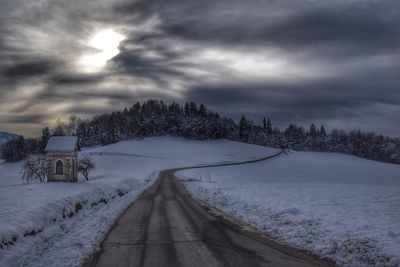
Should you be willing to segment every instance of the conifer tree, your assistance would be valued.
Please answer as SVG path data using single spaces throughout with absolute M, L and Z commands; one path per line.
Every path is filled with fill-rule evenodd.
M 316 128 L 314 124 L 311 124 L 310 128 L 309 133 L 311 137 L 316 138 L 317 134 L 317 132 Z
M 205 117 L 207 116 L 207 112 L 205 107 L 202 103 L 199 108 L 199 113 L 201 117 Z
M 48 127 L 46 127 L 42 129 L 42 134 L 39 141 L 39 147 L 40 153 L 44 153 L 45 152 L 45 148 L 49 139 L 50 139 L 51 134 L 50 133 L 50 128 Z
M 268 119 L 266 124 L 267 132 L 268 134 L 272 134 L 272 124 L 269 118 Z
M 327 136 L 325 128 L 322 124 L 320 130 L 320 135 L 326 137 Z
M 239 123 L 239 140 L 243 142 L 248 142 L 250 135 L 251 127 L 251 122 L 246 119 L 244 115 L 242 115 L 242 117 Z

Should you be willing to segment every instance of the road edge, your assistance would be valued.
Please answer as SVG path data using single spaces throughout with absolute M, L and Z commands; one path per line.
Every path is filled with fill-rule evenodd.
M 210 168 L 241 165 L 255 163 L 279 157 L 281 155 L 287 152 L 284 148 L 277 153 L 256 159 L 237 162 L 228 162 L 205 165 L 183 167 L 167 169 L 159 171 L 158 178 L 131 203 L 121 212 L 121 216 L 143 195 L 157 185 L 160 181 L 161 173 L 166 172 L 171 172 L 175 181 L 187 194 L 192 200 L 200 206 L 213 217 L 226 225 L 235 231 L 239 232 L 254 240 L 278 250 L 283 253 L 303 260 L 315 264 L 322 266 L 331 267 L 337 266 L 334 262 L 324 259 L 317 255 L 307 250 L 303 250 L 279 243 L 278 241 L 245 222 L 233 217 L 218 209 L 196 198 L 188 191 L 184 185 L 176 176 L 176 172 L 189 169 Z M 95 266 L 97 261 L 103 250 L 101 245 L 115 226 L 116 226 L 119 216 L 100 242 L 100 247 L 85 259 L 83 261 L 80 266 L 84 267 Z
M 214 217 L 233 229 L 252 239 L 264 244 L 291 256 L 299 258 L 311 263 L 313 263 L 322 266 L 333 267 L 337 266 L 335 262 L 331 260 L 322 258 L 318 255 L 310 251 L 297 248 L 281 243 L 277 240 L 253 226 L 239 219 L 234 217 L 211 205 L 201 200 L 194 197 L 176 175 L 177 172 L 190 169 L 210 168 L 241 165 L 255 163 L 279 157 L 281 155 L 287 152 L 285 148 L 279 152 L 269 156 L 247 161 L 237 162 L 233 162 L 218 164 L 205 165 L 172 169 L 164 171 L 171 171 L 173 177 L 193 201 L 196 202 L 204 209 Z

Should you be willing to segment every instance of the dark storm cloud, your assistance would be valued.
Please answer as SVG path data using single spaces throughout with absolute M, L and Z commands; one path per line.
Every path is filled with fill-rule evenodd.
M 1 69 L 0 70 L 0 74 L 12 79 L 13 78 L 29 77 L 47 74 L 55 67 L 53 63 L 48 61 L 42 60 L 41 61 L 27 62 L 18 63 L 16 64 L 12 64 L 11 66 L 7 66 Z
M 268 83 L 260 84 L 222 84 L 217 86 L 197 87 L 189 91 L 188 98 L 211 105 L 215 109 L 222 112 L 228 111 L 237 118 L 243 113 L 247 114 L 254 118 L 261 119 L 262 116 L 268 116 L 286 124 L 290 122 L 300 123 L 305 122 L 321 121 L 329 125 L 329 120 L 341 118 L 344 122 L 334 125 L 346 128 L 347 118 L 359 119 L 359 115 L 370 116 L 397 117 L 392 113 L 393 108 L 400 109 L 400 82 L 393 77 L 387 76 L 392 82 L 386 85 L 383 94 L 380 85 L 382 81 L 376 80 L 376 73 L 367 73 L 349 80 L 326 80 L 308 83 L 303 85 L 293 84 Z M 380 105 L 380 110 L 371 109 L 375 105 Z M 390 134 L 395 134 L 397 130 L 392 130 Z M 380 73 L 381 77 L 386 75 Z
M 242 45 L 246 46 L 255 45 L 281 46 L 293 49 L 308 47 L 316 48 L 320 45 L 329 45 L 332 49 L 348 50 L 354 52 L 362 50 L 370 51 L 380 49 L 398 50 L 400 42 L 400 15 L 397 11 L 399 7 L 398 1 L 372 2 L 357 2 L 349 3 L 333 1 L 323 3 L 303 1 L 253 1 L 249 2 L 237 1 L 209 1 L 133 1 L 126 4 L 117 6 L 116 11 L 125 15 L 138 14 L 147 17 L 157 14 L 161 21 L 161 30 L 166 35 L 196 41 L 215 43 L 217 42 L 227 46 Z
M 312 46 L 325 42 L 333 44 L 359 45 L 371 47 L 377 46 L 379 48 L 397 48 L 400 39 L 399 35 L 400 31 L 398 25 L 400 21 L 400 15 L 377 14 L 376 10 L 359 8 L 355 7 L 336 10 L 327 8 L 321 8 L 300 13 L 289 14 L 284 20 L 272 23 L 269 19 L 257 18 L 252 22 L 251 14 L 243 20 L 234 16 L 227 21 L 230 23 L 215 23 L 215 18 L 208 19 L 206 14 L 202 14 L 205 16 L 193 16 L 193 14 L 186 15 L 187 18 L 180 21 L 175 20 L 163 26 L 166 32 L 178 36 L 191 39 L 213 41 L 218 40 L 229 45 L 236 41 L 245 45 L 256 41 L 262 44 L 281 45 L 293 47 Z M 223 15 L 218 19 L 224 19 Z M 226 17 L 231 16 L 228 13 Z
M 41 123 L 43 120 L 48 118 L 49 116 L 46 114 L 30 114 L 26 115 L 16 115 L 1 117 L 0 120 L 1 123 L 20 124 L 32 124 Z
M 86 84 L 90 85 L 91 84 L 95 84 L 100 82 L 106 77 L 103 75 L 75 75 L 71 74 L 69 75 L 61 74 L 57 74 L 53 76 L 50 80 L 53 85 L 79 85 Z
M 167 1 L 149 0 L 139 0 L 137 1 L 126 1 L 119 3 L 117 2 L 114 6 L 114 12 L 119 15 L 123 15 L 125 20 L 134 21 L 143 20 L 147 19 L 156 14 L 160 11 L 160 6 Z M 170 4 L 174 5 L 174 3 L 170 1 Z
M 199 101 L 228 116 L 246 113 L 258 119 L 261 114 L 267 114 L 284 125 L 290 122 L 307 123 L 313 120 L 331 122 L 330 126 L 357 127 L 370 127 L 368 119 L 383 122 L 379 127 L 387 133 L 400 132 L 393 112 L 400 111 L 399 79 L 400 75 L 400 5 L 397 0 L 377 1 L 362 0 L 358 1 L 258 0 L 251 1 L 233 0 L 176 0 L 172 1 L 156 0 L 80 0 L 62 1 L 44 0 L 39 3 L 18 0 L 7 2 L 0 11 L 0 94 L 1 128 L 14 120 L 19 124 L 44 121 L 55 115 L 43 116 L 43 109 L 66 105 L 58 114 L 69 113 L 92 115 L 120 108 L 151 97 L 172 101 Z M 114 28 L 127 38 L 120 44 L 120 53 L 112 59 L 101 73 L 87 73 L 76 68 L 75 62 L 80 54 L 93 52 L 83 43 L 94 30 Z M 14 118 L 6 112 L 17 112 Z M 37 88 L 30 92 L 30 86 Z
M 276 44 L 288 46 L 304 46 L 315 45 L 319 43 L 326 43 L 339 45 L 344 43 L 348 46 L 358 46 L 374 48 L 397 48 L 400 39 L 399 35 L 400 31 L 396 26 L 400 21 L 400 15 L 396 14 L 391 16 L 387 14 L 377 14 L 376 10 L 355 7 L 337 10 L 327 9 L 319 9 L 310 11 L 300 14 L 296 14 L 283 21 L 265 29 L 265 38 Z
M 307 113 L 311 110 L 320 110 L 319 115 L 324 115 L 325 112 L 332 110 L 341 111 L 341 109 L 352 108 L 356 109 L 362 107 L 367 107 L 372 104 L 379 103 L 390 105 L 397 105 L 399 100 L 400 94 L 394 93 L 395 97 L 392 96 L 380 95 L 378 90 L 365 93 L 364 88 L 360 88 L 352 84 L 341 83 L 336 85 L 333 83 L 327 83 L 313 84 L 308 85 L 314 87 L 302 86 L 285 86 L 274 84 L 254 84 L 248 85 L 227 84 L 216 87 L 201 87 L 192 89 L 187 97 L 204 103 L 208 103 L 217 107 L 222 107 L 226 105 L 237 106 L 249 105 L 260 106 L 265 106 L 276 109 L 279 113 L 281 108 L 298 114 Z M 350 93 L 345 88 L 353 88 Z M 311 114 L 315 117 L 319 114 Z
M 140 55 L 140 51 L 132 52 L 124 51 L 112 59 L 121 67 L 119 70 L 128 74 L 133 74 L 138 75 L 142 77 L 145 76 L 150 76 L 157 80 L 157 75 L 164 74 L 173 76 L 178 75 L 182 75 L 169 67 L 166 63 L 169 61 L 165 57 L 154 59 L 144 57 Z

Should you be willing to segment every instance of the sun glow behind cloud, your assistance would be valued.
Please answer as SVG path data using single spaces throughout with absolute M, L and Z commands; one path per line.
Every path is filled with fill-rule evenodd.
M 92 38 L 90 38 L 87 44 L 88 46 L 98 50 L 98 52 L 82 55 L 78 61 L 78 65 L 82 71 L 92 73 L 101 71 L 105 66 L 108 60 L 114 57 L 120 52 L 118 48 L 121 41 L 125 39 L 124 36 L 116 32 L 112 29 L 107 29 L 96 33 Z

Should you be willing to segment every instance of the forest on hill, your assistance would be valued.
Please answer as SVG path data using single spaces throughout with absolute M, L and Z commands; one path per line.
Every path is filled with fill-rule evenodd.
M 271 147 L 301 151 L 340 152 L 374 160 L 400 164 L 400 137 L 393 138 L 373 133 L 365 133 L 359 130 L 348 132 L 336 128 L 328 134 L 323 125 L 318 127 L 313 124 L 306 128 L 295 124 L 291 124 L 283 130 L 273 126 L 270 119 L 265 118 L 258 124 L 247 118 L 243 115 L 237 125 L 233 119 L 222 117 L 217 113 L 209 110 L 202 104 L 199 105 L 193 102 L 188 102 L 182 106 L 175 102 L 168 104 L 158 100 L 149 100 L 143 103 L 138 102 L 121 111 L 116 111 L 96 116 L 90 119 L 81 119 L 73 114 L 66 123 L 58 120 L 55 126 L 51 128 L 47 127 L 43 128 L 41 136 L 37 138 L 30 138 L 26 139 L 22 136 L 8 142 L 3 146 L 2 157 L 8 161 L 16 161 L 24 158 L 30 154 L 44 153 L 44 149 L 50 136 L 58 136 L 69 135 L 78 136 L 80 146 L 105 145 L 128 139 L 167 135 L 183 137 L 191 139 L 211 139 L 224 138 L 237 141 Z

